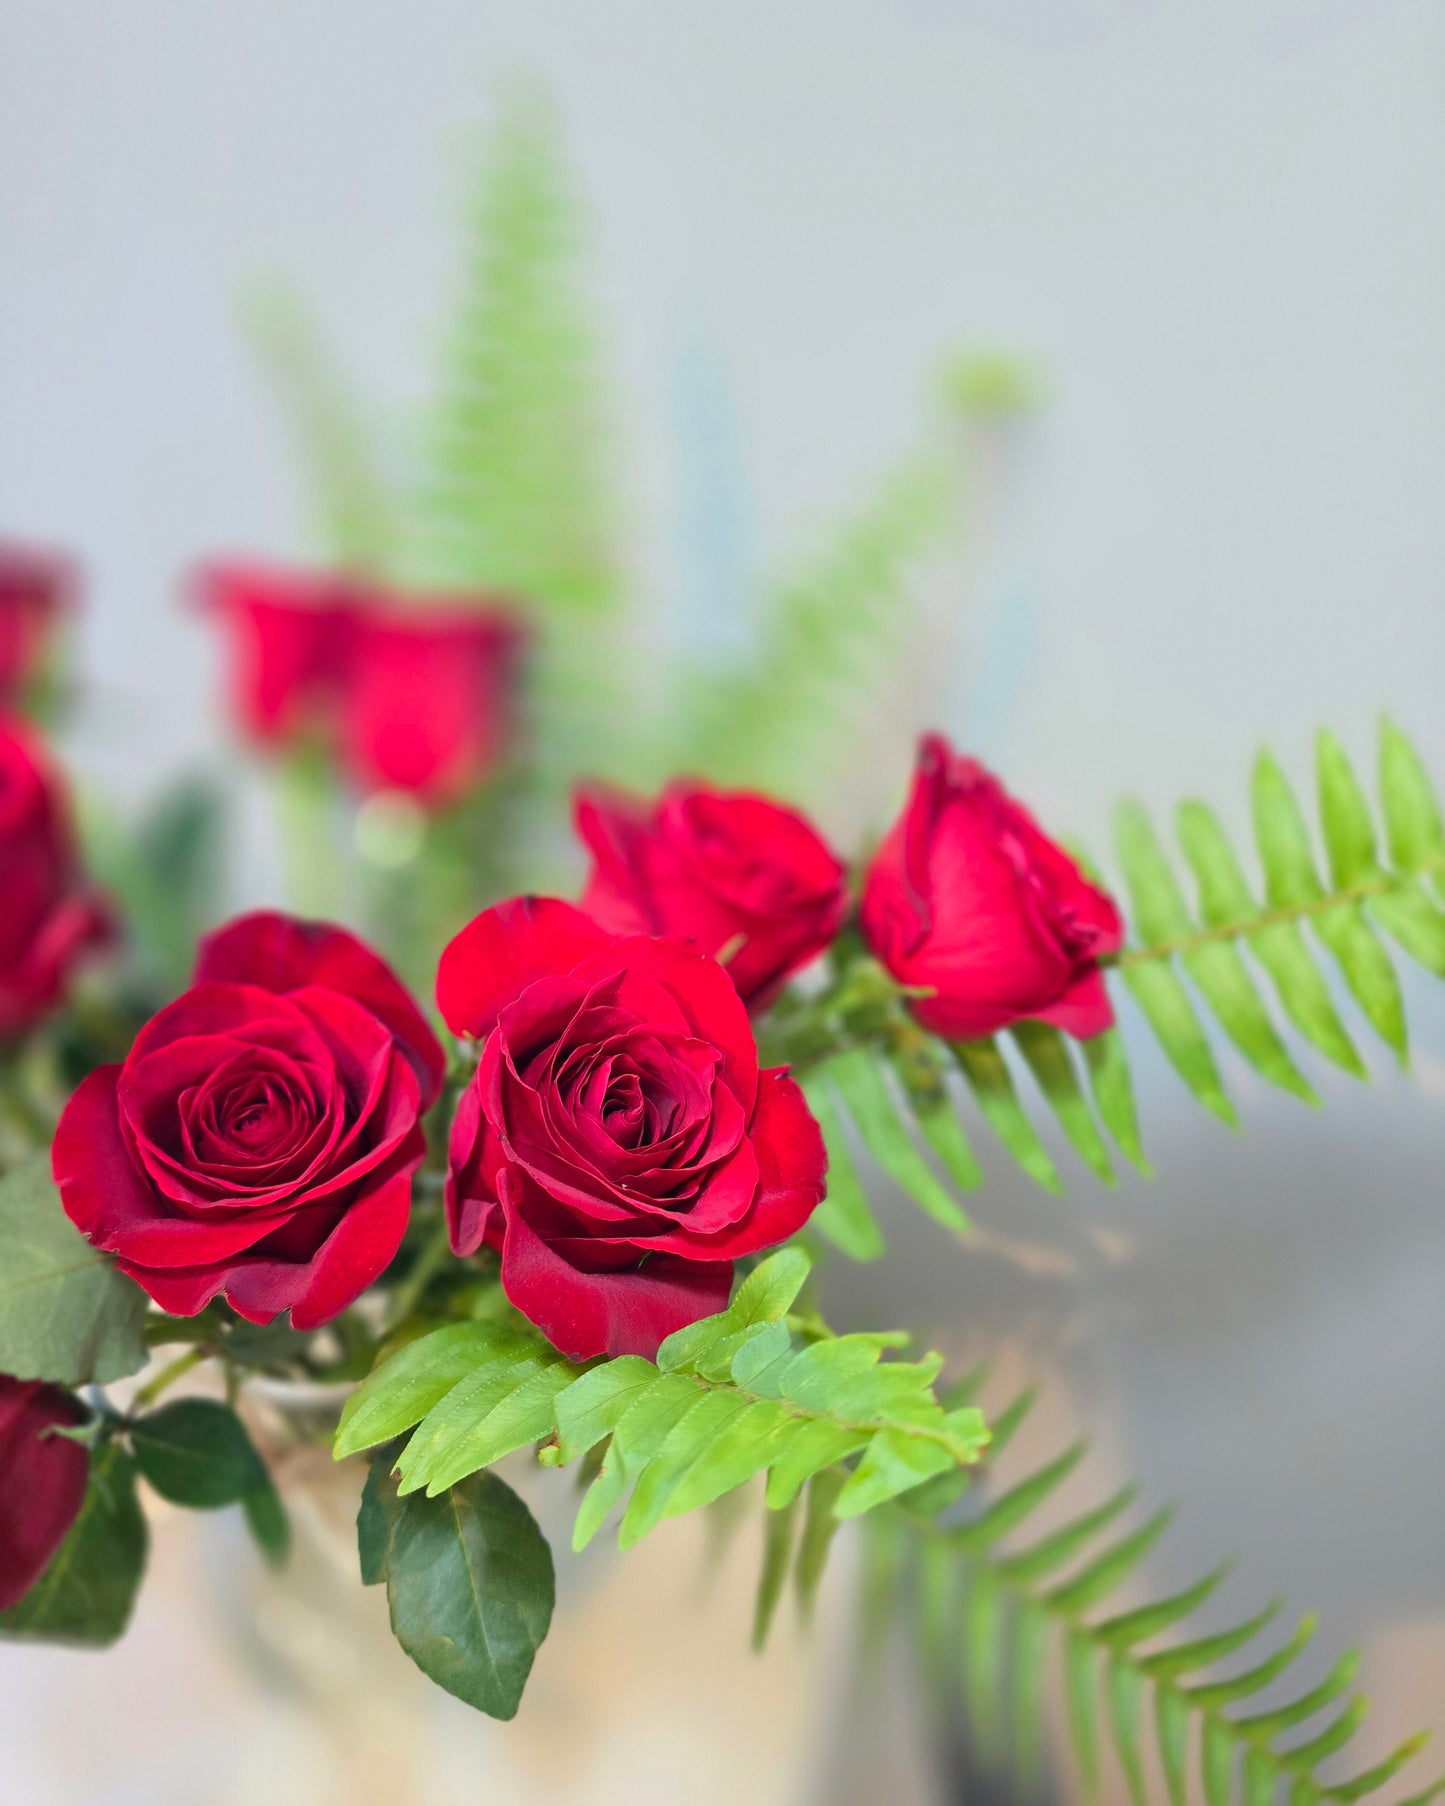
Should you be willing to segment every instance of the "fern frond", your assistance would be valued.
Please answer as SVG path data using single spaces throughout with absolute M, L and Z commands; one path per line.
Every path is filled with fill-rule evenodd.
M 323 556 L 346 571 L 382 578 L 393 572 L 402 536 L 397 500 L 384 479 L 375 444 L 358 403 L 338 373 L 314 319 L 300 298 L 288 288 L 271 284 L 248 295 L 242 308 L 242 323 L 271 380 L 285 416 L 308 491 L 312 531 Z
M 1401 986 L 1383 935 L 1435 976 L 1445 977 L 1445 916 L 1435 900 L 1445 879 L 1445 841 L 1440 812 L 1418 756 L 1401 731 L 1388 721 L 1382 725 L 1379 767 L 1379 812 L 1384 834 L 1343 749 L 1332 734 L 1321 732 L 1316 749 L 1317 797 L 1326 876 L 1321 876 L 1306 818 L 1282 769 L 1267 752 L 1256 763 L 1252 785 L 1254 830 L 1265 895 L 1260 903 L 1215 816 L 1201 803 L 1185 803 L 1178 816 L 1179 843 L 1196 887 L 1197 907 L 1191 909 L 1167 853 L 1137 805 L 1121 811 L 1115 844 L 1140 940 L 1121 955 L 1116 965 L 1173 1065 L 1200 1103 L 1228 1121 L 1235 1119 L 1202 1021 L 1183 979 L 1251 1067 L 1268 1081 L 1312 1103 L 1315 1095 L 1287 1047 L 1245 956 L 1263 971 L 1288 1022 L 1323 1056 L 1358 1076 L 1364 1067 L 1335 1006 L 1320 961 L 1321 951 L 1331 959 L 1366 1020 L 1403 1064 L 1409 1051 Z
M 666 742 L 669 758 L 722 784 L 749 786 L 782 796 L 806 797 L 818 772 L 830 769 L 838 746 L 862 725 L 882 674 L 895 665 L 897 648 L 906 642 L 911 610 L 909 582 L 919 561 L 943 540 L 957 516 L 958 457 L 940 444 L 918 451 L 885 479 L 875 494 L 811 564 L 767 595 L 756 644 L 738 665 L 683 674 Z
M 1403 733 L 1387 720 L 1381 727 L 1378 812 L 1371 808 L 1338 741 L 1322 733 L 1316 750 L 1322 872 L 1303 810 L 1277 762 L 1263 753 L 1255 765 L 1252 794 L 1260 895 L 1213 812 L 1194 800 L 1179 809 L 1177 859 L 1136 804 L 1120 810 L 1116 846 L 1133 929 L 1132 941 L 1107 967 L 1129 991 L 1176 1072 L 1203 1107 L 1232 1126 L 1239 1120 L 1224 1079 L 1211 1024 L 1258 1075 L 1307 1104 L 1319 1101 L 1300 1062 L 1304 1045 L 1358 1078 L 1367 1073 L 1334 995 L 1326 964 L 1332 964 L 1365 1020 L 1403 1061 L 1408 1050 L 1403 994 L 1389 942 L 1437 978 L 1445 975 L 1445 826 L 1422 762 Z M 848 1120 L 880 1169 L 946 1227 L 959 1232 L 967 1223 L 928 1160 L 931 1153 L 957 1190 L 967 1193 L 982 1181 L 960 1114 L 965 1090 L 1000 1147 L 1044 1189 L 1062 1191 L 1061 1175 L 1035 1124 L 1041 1103 L 1082 1165 L 1106 1184 L 1116 1176 L 1105 1136 L 1128 1162 L 1148 1175 L 1124 1035 L 1118 1026 L 1082 1043 L 1042 1023 L 1022 1021 L 1000 1036 L 947 1046 L 913 1024 L 902 994 L 871 961 L 855 958 L 821 1002 L 778 1025 L 776 1053 L 794 1065 L 823 1129 L 831 1160 L 829 1197 L 813 1221 L 818 1232 L 853 1259 L 875 1258 L 883 1236 L 863 1194 L 843 1127 Z
M 624 594 L 600 353 L 581 278 L 582 217 L 553 112 L 537 96 L 515 95 L 501 107 L 476 183 L 465 272 L 422 440 L 423 469 L 409 554 L 412 578 L 425 587 L 503 594 L 531 617 L 538 639 L 531 689 L 539 715 L 534 751 L 565 775 L 628 726 L 619 624 Z
M 775 1511 L 790 1507 L 803 1487 L 822 1471 L 851 1463 L 828 1508 L 837 1520 L 858 1516 L 948 1469 L 971 1465 L 989 1440 L 981 1413 L 969 1405 L 947 1410 L 932 1390 L 942 1357 L 912 1362 L 881 1359 L 899 1336 L 864 1334 L 795 1340 L 786 1317 L 808 1273 L 807 1255 L 792 1247 L 767 1258 L 745 1279 L 728 1308 L 667 1338 L 654 1362 L 626 1355 L 579 1370 L 530 1332 L 481 1322 L 451 1325 L 424 1335 L 384 1360 L 347 1404 L 334 1445 L 337 1458 L 413 1433 L 395 1462 L 403 1494 L 425 1487 L 431 1497 L 527 1443 L 543 1441 L 550 1466 L 581 1459 L 605 1440 L 606 1452 L 579 1509 L 573 1545 L 583 1547 L 626 1496 L 618 1540 L 626 1548 L 664 1520 L 704 1506 L 767 1470 L 767 1505 Z M 815 1562 L 826 1545 L 816 1527 L 809 1545 Z
M 1129 1488 L 1041 1536 L 1028 1539 L 1028 1525 L 1074 1471 L 1085 1451 L 1079 1444 L 990 1497 L 977 1488 L 974 1513 L 955 1523 L 923 1522 L 914 1515 L 915 1640 L 932 1695 L 946 1709 L 956 1696 L 966 1711 L 978 1753 L 993 1768 L 1038 1762 L 1046 1665 L 1056 1664 L 1075 1767 L 1086 1792 L 1098 1790 L 1103 1748 L 1110 1747 L 1133 1800 L 1150 1799 L 1150 1735 L 1171 1806 L 1184 1806 L 1192 1751 L 1197 1751 L 1200 1787 L 1210 1806 L 1265 1806 L 1288 1789 L 1291 1806 L 1360 1800 L 1384 1787 L 1426 1743 L 1427 1734 L 1409 1738 L 1386 1759 L 1343 1780 L 1325 1780 L 1318 1770 L 1354 1740 L 1369 1707 L 1351 1691 L 1359 1660 L 1352 1652 L 1282 1705 L 1256 1712 L 1241 1708 L 1287 1675 L 1298 1675 L 1317 1622 L 1306 1617 L 1284 1644 L 1267 1644 L 1279 1600 L 1224 1630 L 1184 1637 L 1179 1629 L 1217 1593 L 1229 1570 L 1223 1566 L 1173 1594 L 1122 1608 L 1114 1602 L 1169 1525 L 1170 1513 L 1156 1512 L 1131 1531 L 1116 1528 L 1135 1496 Z M 1223 1679 L 1201 1678 L 1225 1663 L 1232 1669 Z M 1314 1727 L 1305 1741 L 1287 1742 L 1302 1727 Z M 1012 1743 L 1001 1733 L 1012 1720 Z

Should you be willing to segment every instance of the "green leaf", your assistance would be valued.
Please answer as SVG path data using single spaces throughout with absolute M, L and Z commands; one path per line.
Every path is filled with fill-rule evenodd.
M 1126 1661 L 1115 1658 L 1107 1665 L 1106 1688 L 1114 1746 L 1127 1781 L 1131 1797 L 1136 1806 L 1145 1806 L 1147 1795 L 1139 1747 L 1139 1720 L 1142 1685 L 1138 1671 Z
M 612 1440 L 599 1471 L 579 1507 L 573 1535 L 573 1552 L 578 1552 L 587 1545 L 643 1467 L 662 1446 L 676 1422 L 695 1404 L 699 1395 L 696 1383 L 681 1373 L 660 1374 L 648 1388 L 628 1406 L 614 1427 Z
M 1318 1620 L 1314 1614 L 1303 1617 L 1290 1641 L 1271 1656 L 1245 1672 L 1226 1680 L 1196 1685 L 1184 1690 L 1192 1705 L 1204 1711 L 1211 1711 L 1257 1693 L 1286 1671 L 1316 1632 Z
M 1237 1651 L 1278 1615 L 1282 1602 L 1277 1598 L 1244 1624 L 1142 1657 L 1139 1664 L 1145 1672 L 1162 1681 L 1171 1681 L 1182 1674 L 1213 1665 Z
M 966 1230 L 968 1222 L 920 1154 L 891 1095 L 881 1067 L 870 1050 L 858 1047 L 829 1060 L 825 1069 L 827 1077 L 846 1106 L 864 1142 L 881 1167 L 934 1219 L 953 1231 Z
M 833 1466 L 818 1472 L 809 1483 L 806 1510 L 794 1573 L 799 1610 L 805 1622 L 811 1619 L 818 1591 L 839 1521 L 835 1512 L 837 1498 L 848 1476 L 841 1467 Z
M 586 1371 L 554 1399 L 554 1410 L 559 1445 L 563 1461 L 577 1459 L 610 1434 L 624 1413 L 658 1378 L 658 1369 L 640 1356 L 621 1356 Z
M 1362 905 L 1356 903 L 1343 903 L 1321 911 L 1310 918 L 1314 929 L 1334 957 L 1352 994 L 1377 1032 L 1403 1064 L 1408 1057 L 1408 1034 L 1399 982 L 1391 960 L 1367 922 Z
M 916 1122 L 956 1185 L 963 1191 L 975 1190 L 983 1184 L 984 1174 L 974 1155 L 952 1103 L 946 1094 L 936 1100 L 914 1099 L 914 1113 Z M 963 1234 L 971 1227 L 966 1214 L 954 1204 L 952 1219 L 945 1225 Z
M 1083 1041 L 1082 1046 L 1095 1104 L 1101 1118 L 1126 1158 L 1145 1176 L 1152 1176 L 1152 1169 L 1144 1153 L 1139 1131 L 1131 1076 L 1122 1037 L 1116 1027 Z
M 1031 1586 L 1064 1566 L 1081 1554 L 1097 1533 L 1120 1515 L 1137 1497 L 1137 1487 L 1126 1486 L 1096 1508 L 1070 1521 L 1029 1548 L 1001 1559 L 997 1564 L 999 1573 L 1018 1585 Z
M 846 1142 L 842 1122 L 830 1091 L 819 1075 L 813 1072 L 801 1081 L 808 1105 L 821 1130 L 827 1154 L 827 1193 L 809 1220 L 809 1227 L 822 1235 L 850 1259 L 863 1262 L 879 1259 L 886 1250 L 886 1243 L 871 1208 Z
M 1041 1503 L 1057 1489 L 1077 1466 L 1087 1451 L 1087 1443 L 1077 1442 L 1058 1457 L 1000 1495 L 976 1519 L 955 1529 L 951 1534 L 959 1546 L 972 1552 L 988 1549 L 1025 1521 Z
M 247 1524 L 258 1547 L 269 1565 L 277 1569 L 284 1569 L 289 1560 L 293 1539 L 290 1517 L 278 1491 L 269 1480 L 265 1484 L 245 1494 L 241 1501 Z
M 433 1498 L 480 1468 L 487 1467 L 515 1449 L 549 1435 L 554 1427 L 554 1402 L 557 1394 L 577 1377 L 578 1370 L 549 1349 L 545 1353 L 529 1352 L 501 1356 L 484 1364 L 461 1380 L 422 1420 L 396 1464 L 403 1496 L 424 1486 Z
M 148 1533 L 136 1491 L 134 1463 L 117 1442 L 107 1442 L 92 1454 L 88 1485 L 77 1519 L 37 1582 L 14 1607 L 0 1615 L 0 1636 L 96 1646 L 114 1644 L 127 1626 L 146 1561 Z
M 1246 944 L 1268 972 L 1284 1009 L 1301 1032 L 1328 1058 L 1356 1076 L 1364 1076 L 1364 1068 L 1336 1012 L 1328 988 L 1295 923 L 1286 921 L 1251 930 Z M 1260 912 L 1223 830 L 1214 814 L 1203 803 L 1187 802 L 1180 807 L 1178 820 L 1181 845 L 1199 883 L 1201 916 L 1208 927 L 1219 928 L 1257 921 Z
M 1111 1185 L 1115 1182 L 1112 1166 L 1079 1082 L 1065 1039 L 1058 1030 L 1041 1023 L 1024 1021 L 1013 1026 L 1013 1038 L 1074 1149 L 1101 1181 Z
M 0 1273 L 0 1372 L 72 1386 L 88 1383 L 105 1384 L 135 1372 L 145 1364 L 149 1354 L 142 1330 L 148 1299 L 140 1287 L 120 1273 L 109 1256 L 93 1248 L 67 1218 L 51 1174 L 48 1154 L 39 1154 L 10 1171 L 0 1182 L 0 1247 L 5 1251 Z
M 549 1628 L 556 1595 L 550 1548 L 523 1502 L 494 1473 L 476 1473 L 434 1500 L 419 1494 L 399 1496 L 385 1453 L 374 1460 L 357 1521 L 364 1580 L 386 1583 L 393 1633 L 417 1666 L 447 1691 L 494 1718 L 514 1717 L 537 1651 Z
M 1419 885 L 1404 883 L 1370 897 L 1368 907 L 1370 912 L 1391 937 L 1418 963 L 1436 976 L 1445 977 L 1445 914 L 1434 905 Z
M 1187 1806 L 1187 1760 L 1190 1721 L 1187 1703 L 1177 1692 L 1167 1685 L 1156 1685 L 1154 1693 L 1155 1727 L 1161 1762 L 1171 1806 Z
M 1298 908 L 1319 900 L 1323 896 L 1307 824 L 1289 782 L 1270 753 L 1259 753 L 1252 772 L 1251 797 L 1254 831 L 1265 873 L 1267 901 L 1272 909 Z
M 1219 1719 L 1205 1718 L 1201 1746 L 1201 1770 L 1207 1806 L 1230 1806 L 1235 1762 L 1235 1749 L 1228 1727 Z
M 764 1559 L 755 1601 L 751 1643 L 754 1650 L 760 1651 L 765 1647 L 777 1606 L 786 1583 L 791 1558 L 796 1515 L 796 1500 L 780 1510 L 764 1512 Z
M 1344 889 L 1370 881 L 1379 874 L 1374 827 L 1369 805 L 1338 740 L 1326 730 L 1319 732 L 1316 744 L 1316 768 L 1322 824 L 1330 874 L 1337 887 Z
M 1106 1619 L 1093 1627 L 1093 1633 L 1100 1642 L 1117 1649 L 1128 1649 L 1157 1635 L 1194 1611 L 1212 1594 L 1230 1571 L 1226 1564 L 1194 1585 L 1167 1598 Z
M 952 1044 L 952 1049 L 983 1115 L 1004 1147 L 1027 1174 L 1048 1191 L 1058 1193 L 1063 1189 L 1058 1173 L 1018 1098 L 1014 1082 L 998 1044 L 991 1038 Z
M 419 1423 L 457 1384 L 490 1359 L 525 1346 L 522 1340 L 490 1323 L 464 1322 L 445 1326 L 408 1343 L 379 1364 L 345 1404 L 332 1451 L 336 1460 L 388 1441 Z
M 1445 864 L 1445 824 L 1428 775 L 1413 745 L 1394 723 L 1385 718 L 1381 724 L 1379 783 L 1391 864 L 1404 872 L 1434 871 L 1438 887 Z
M 790 1245 L 769 1256 L 746 1278 L 724 1311 L 690 1324 L 666 1338 L 658 1349 L 657 1366 L 664 1371 L 696 1370 L 724 1347 L 729 1360 L 747 1338 L 746 1332 L 783 1319 L 807 1279 L 811 1263 L 804 1249 Z
M 1138 1530 L 1120 1541 L 1092 1560 L 1080 1573 L 1052 1591 L 1049 1597 L 1050 1607 L 1061 1614 L 1074 1615 L 1099 1603 L 1138 1565 L 1172 1520 L 1173 1512 L 1165 1508 L 1156 1513 Z
M 1238 1127 L 1238 1115 L 1226 1092 L 1210 1045 L 1181 981 L 1165 963 L 1138 963 L 1122 968 L 1124 982 L 1143 1012 L 1169 1060 L 1190 1091 L 1209 1111 L 1231 1127 Z
M 265 1468 L 240 1420 L 228 1406 L 208 1399 L 185 1398 L 166 1405 L 132 1423 L 131 1444 L 139 1470 L 156 1492 L 173 1503 L 197 1509 L 217 1508 L 240 1501 L 269 1484 Z
M 1095 1652 L 1085 1633 L 1071 1628 L 1064 1635 L 1065 1700 L 1067 1722 L 1086 1795 L 1092 1796 L 1097 1792 L 1099 1777 L 1096 1707 L 1096 1675 Z

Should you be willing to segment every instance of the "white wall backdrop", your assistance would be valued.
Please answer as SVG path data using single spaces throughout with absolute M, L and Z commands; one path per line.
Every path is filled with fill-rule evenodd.
M 383 413 L 401 414 L 425 383 L 428 334 L 444 302 L 466 152 L 497 81 L 530 72 L 555 94 L 594 212 L 596 270 L 616 351 L 630 493 L 652 585 L 678 584 L 678 375 L 699 355 L 725 386 L 745 473 L 750 547 L 765 561 L 807 541 L 910 438 L 925 376 L 951 345 L 1004 345 L 1045 372 L 1050 395 L 1015 461 L 971 606 L 979 616 L 954 715 L 1049 818 L 1100 840 L 1111 803 L 1131 786 L 1159 805 L 1202 789 L 1236 822 L 1249 756 L 1266 734 L 1301 769 L 1315 725 L 1328 721 L 1365 757 L 1386 704 L 1445 772 L 1445 12 L 1423 0 L 801 0 L 728 4 L 331 0 L 0 0 L 0 528 L 76 547 L 94 578 L 82 649 L 95 707 L 76 752 L 114 791 L 136 792 L 215 737 L 208 645 L 176 605 L 177 571 L 214 547 L 299 548 L 294 488 L 272 409 L 233 320 L 245 281 L 278 269 L 303 288 Z M 1238 1548 L 1251 1600 L 1281 1584 L 1365 1642 L 1388 1730 L 1437 1709 L 1445 1651 L 1441 1133 L 1445 1098 L 1445 1009 L 1419 988 L 1416 1070 L 1365 1093 L 1329 1083 L 1329 1117 L 1252 1096 L 1247 1135 L 1233 1140 L 1175 1105 L 1164 1074 L 1146 1073 L 1160 1184 L 1037 1204 L 1005 1178 L 980 1203 L 981 1247 L 942 1262 L 928 1226 L 899 1215 L 895 1266 L 852 1278 L 854 1301 L 898 1312 L 922 1283 L 933 1320 L 1035 1344 L 1066 1390 L 1106 1417 L 1117 1462 L 1186 1506 L 1179 1571 Z M 34 1799 L 101 1799 L 95 1773 L 57 1769 L 36 1753 Z M 196 1800 L 185 1764 L 119 1799 Z M 57 1661 L 30 1673 L 85 1696 L 95 1665 Z M 1035 1239 L 1066 1250 L 1050 1277 L 1017 1257 Z M 821 1783 L 830 1799 L 864 1799 L 845 1760 Z M 0 1685 L 0 1746 L 26 1736 L 5 1689 Z M 1006 658 L 987 625 L 1014 623 Z

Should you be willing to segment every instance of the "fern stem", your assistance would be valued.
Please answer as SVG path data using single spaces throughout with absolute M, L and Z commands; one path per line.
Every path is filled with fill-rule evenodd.
M 1343 888 L 1301 902 L 1273 908 L 1236 922 L 1220 925 L 1142 947 L 1127 948 L 1117 955 L 1103 957 L 1098 963 L 1105 968 L 1119 970 L 1188 955 L 1208 946 L 1249 937 L 1272 927 L 1296 923 L 1369 898 L 1414 885 L 1420 878 L 1445 877 L 1445 858 L 1426 862 L 1409 874 L 1385 872 Z

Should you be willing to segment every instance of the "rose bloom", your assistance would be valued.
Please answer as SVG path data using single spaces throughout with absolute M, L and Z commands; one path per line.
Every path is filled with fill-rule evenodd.
M 463 1255 L 485 1243 L 501 1252 L 501 1279 L 509 1300 L 572 1359 L 629 1353 L 653 1356 L 664 1336 L 726 1304 L 734 1258 L 778 1243 L 799 1229 L 823 1196 L 825 1159 L 821 1136 L 798 1087 L 782 1068 L 761 1071 L 745 1008 L 724 970 L 695 944 L 678 939 L 612 935 L 569 903 L 522 897 L 480 914 L 444 951 L 438 977 L 438 1002 L 451 1029 L 483 1041 L 477 1073 L 461 1099 L 452 1130 L 446 1204 L 453 1247 Z
M 452 801 L 480 783 L 494 766 L 509 736 L 521 633 L 509 615 L 497 607 L 420 600 L 409 606 L 375 594 L 368 596 L 354 618 L 343 691 L 342 750 L 347 769 L 361 791 L 401 790 L 429 807 Z
M 683 934 L 722 959 L 742 998 L 753 1008 L 764 1008 L 789 977 L 832 943 L 847 912 L 845 869 L 804 817 L 759 795 L 715 792 L 701 784 L 672 784 L 654 805 L 601 787 L 583 788 L 576 797 L 574 821 L 594 861 L 580 907 L 615 933 Z
M 75 568 L 64 556 L 0 542 L 0 697 L 12 701 L 40 672 L 59 616 L 72 606 L 77 586 Z
M 220 1293 L 242 1317 L 261 1323 L 288 1309 L 296 1329 L 312 1329 L 343 1310 L 392 1260 L 408 1223 L 412 1174 L 425 1153 L 419 1117 L 438 1094 L 444 1067 L 443 1051 L 405 990 L 378 956 L 341 929 L 263 912 L 241 918 L 202 941 L 192 989 L 159 1012 L 141 1031 L 125 1061 L 93 1071 L 66 1105 L 53 1145 L 53 1169 L 66 1211 L 75 1225 L 169 1312 L 193 1315 Z
M 87 1449 L 69 1438 L 47 1432 L 81 1424 L 88 1414 L 72 1395 L 55 1386 L 0 1374 L 0 1612 L 12 1608 L 41 1576 L 77 1516 L 85 1494 L 89 1466 Z
M 913 785 L 905 809 L 879 848 L 864 882 L 860 920 L 867 946 L 901 984 L 929 988 L 934 995 L 913 1000 L 913 1013 L 925 1027 L 949 1039 L 984 1037 L 1022 1018 L 1040 1019 L 1081 1038 L 1100 1033 L 1114 1021 L 1098 958 L 1119 950 L 1123 925 L 1112 899 L 1086 879 L 1073 859 L 1049 838 L 982 765 L 955 754 L 945 739 L 931 734 L 921 744 Z
M 340 577 L 251 561 L 220 561 L 201 567 L 193 580 L 202 606 L 220 622 L 225 646 L 225 672 L 231 713 L 244 736 L 264 749 L 286 744 L 309 731 L 323 731 L 337 711 L 352 623 L 351 601 Z
M 77 959 L 108 937 L 108 916 L 96 894 L 84 885 L 62 785 L 38 739 L 26 725 L 0 715 L 0 1038 L 24 1033 L 58 1002 Z

